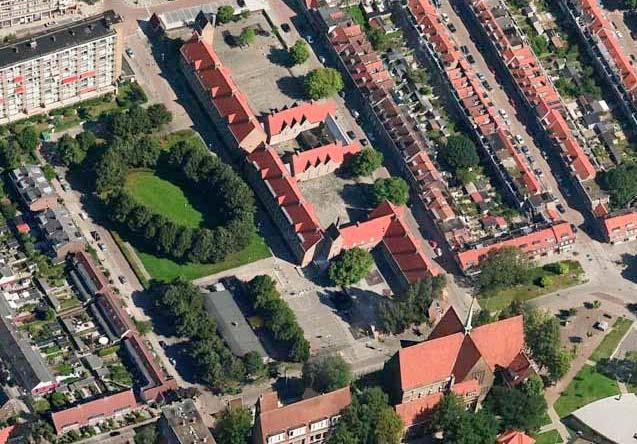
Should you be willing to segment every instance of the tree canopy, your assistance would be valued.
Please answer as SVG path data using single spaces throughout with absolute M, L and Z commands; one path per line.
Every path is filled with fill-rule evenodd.
M 233 7 L 229 5 L 225 5 L 218 8 L 216 18 L 218 23 L 223 24 L 227 23 L 233 20 L 235 11 Z
M 486 257 L 480 262 L 479 267 L 480 272 L 479 281 L 480 287 L 484 290 L 489 290 L 516 285 L 522 283 L 527 282 L 529 278 L 529 272 L 532 267 L 532 263 L 526 254 L 516 247 L 505 247 L 489 251 Z
M 477 412 L 466 410 L 463 402 L 461 398 L 454 394 L 446 394 L 433 410 L 431 417 L 430 427 L 432 432 L 442 432 L 443 436 L 444 442 L 450 444 L 471 444 L 492 443 L 496 440 L 498 429 L 498 423 L 496 417 L 488 410 L 482 409 Z
M 147 114 L 151 125 L 155 128 L 159 128 L 171 122 L 173 117 L 172 114 L 166 107 L 163 103 L 159 103 L 151 105 L 147 108 Z
M 310 55 L 310 51 L 308 46 L 305 40 L 299 39 L 295 43 L 289 50 L 290 56 L 292 60 L 295 65 L 303 64 L 308 59 Z
M 297 362 L 305 362 L 309 357 L 309 344 L 305 338 L 294 313 L 289 306 L 281 297 L 272 278 L 267 275 L 258 275 L 247 283 L 247 293 L 253 308 L 263 319 L 265 326 L 272 334 L 274 338 L 284 344 L 288 351 L 288 359 Z
M 252 413 L 245 407 L 241 406 L 239 407 L 229 407 L 224 410 L 217 422 L 214 431 L 214 436 L 219 443 L 236 444 L 248 444 L 251 442 L 252 422 Z
M 633 163 L 625 163 L 610 169 L 599 176 L 599 180 L 600 186 L 609 192 L 612 206 L 617 209 L 627 207 L 637 196 L 637 164 Z
M 328 270 L 328 275 L 333 284 L 340 286 L 346 287 L 356 283 L 368 275 L 372 268 L 373 260 L 371 253 L 364 249 L 356 247 L 349 250 L 343 251 L 340 255 L 333 259 Z
M 454 174 L 461 170 L 464 170 L 478 166 L 480 161 L 479 155 L 473 142 L 467 137 L 463 135 L 453 135 L 448 138 L 444 149 L 440 151 L 439 158 L 442 164 Z
M 243 46 L 248 46 L 255 42 L 256 37 L 256 33 L 255 29 L 251 27 L 246 27 L 248 28 L 244 28 L 240 34 L 239 39 L 239 43 Z
M 351 171 L 352 175 L 357 177 L 370 175 L 382 165 L 383 159 L 383 155 L 381 152 L 370 147 L 367 147 L 363 149 L 352 158 L 351 165 Z
M 389 404 L 387 395 L 378 387 L 364 389 L 359 393 L 355 394 L 349 407 L 342 412 L 342 416 L 327 444 L 399 444 L 402 438 L 403 424 L 400 418 Z
M 485 401 L 484 407 L 488 409 L 499 418 L 501 427 L 504 430 L 514 429 L 524 431 L 529 433 L 538 431 L 543 424 L 547 408 L 547 404 L 542 393 L 527 393 L 521 389 L 495 385 L 490 391 Z
M 339 91 L 343 89 L 343 80 L 340 73 L 336 70 L 332 68 L 319 68 L 308 73 L 305 79 L 305 87 L 307 93 L 311 99 L 316 100 L 336 95 Z
M 404 292 L 396 296 L 394 300 L 388 299 L 383 299 L 379 305 L 378 312 L 380 323 L 383 329 L 395 334 L 402 332 L 411 325 L 424 323 L 428 318 L 428 310 L 434 298 L 440 298 L 445 285 L 445 279 L 444 275 L 439 275 L 433 278 L 420 279 L 410 284 Z
M 380 178 L 375 181 L 373 185 L 372 190 L 374 197 L 375 203 L 379 204 L 387 200 L 394 204 L 399 206 L 404 205 L 409 201 L 409 187 L 405 180 L 400 177 L 391 177 L 389 178 Z
M 326 393 L 349 385 L 352 379 L 352 374 L 350 365 L 339 355 L 329 355 L 327 356 L 319 356 L 307 361 L 304 365 L 302 371 L 302 378 L 306 387 L 310 387 L 320 393 Z

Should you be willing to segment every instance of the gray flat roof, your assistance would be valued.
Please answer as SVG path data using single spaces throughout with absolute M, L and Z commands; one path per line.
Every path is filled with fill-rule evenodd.
M 121 22 L 121 18 L 114 11 L 110 10 L 97 15 L 59 27 L 51 29 L 22 38 L 12 43 L 0 47 L 0 68 L 2 68 L 62 50 L 80 45 L 90 41 L 96 40 L 115 33 L 115 29 L 110 25 Z
M 216 320 L 219 331 L 233 353 L 237 356 L 241 357 L 250 352 L 254 351 L 259 353 L 262 357 L 266 357 L 267 355 L 257 336 L 247 322 L 231 293 L 226 290 L 214 292 L 204 292 L 204 305 L 207 313 Z
M 186 26 L 194 22 L 199 12 L 201 11 L 208 14 L 212 14 L 216 12 L 217 8 L 215 4 L 209 3 L 211 4 L 203 4 L 196 6 L 165 12 L 158 15 L 163 24 L 164 27 L 168 30 Z
M 591 403 L 579 409 L 572 413 L 573 416 L 598 434 L 612 442 L 620 444 L 628 444 L 636 442 L 634 437 L 637 433 L 637 396 L 634 394 L 623 394 L 619 400 L 617 396 L 612 396 Z

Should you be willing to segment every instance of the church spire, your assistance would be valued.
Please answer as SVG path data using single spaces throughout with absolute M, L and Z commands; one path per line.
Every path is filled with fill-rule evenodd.
M 476 299 L 475 294 L 472 299 L 467 317 L 464 328 L 465 334 L 469 334 L 471 332 L 472 328 L 472 320 L 474 304 Z

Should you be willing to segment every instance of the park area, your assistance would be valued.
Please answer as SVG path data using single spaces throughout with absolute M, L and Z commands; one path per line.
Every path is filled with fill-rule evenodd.
M 525 302 L 540 296 L 547 294 L 582 283 L 584 274 L 583 270 L 579 262 L 571 260 L 567 260 L 536 267 L 530 269 L 525 283 L 509 287 L 502 287 L 491 290 L 483 290 L 480 295 L 479 300 L 482 308 L 491 312 L 495 312 L 501 310 L 507 306 L 513 301 Z M 566 271 L 562 273 L 556 273 L 554 270 L 558 264 L 563 264 Z
M 631 320 L 624 318 L 618 318 L 599 345 L 593 352 L 589 359 L 593 365 L 587 364 L 579 371 L 555 403 L 554 407 L 559 416 L 563 418 L 580 408 L 594 401 L 619 394 L 620 390 L 616 377 L 613 372 L 614 367 L 608 365 L 609 360 L 633 324 Z M 636 391 L 634 386 L 628 385 L 628 391 Z

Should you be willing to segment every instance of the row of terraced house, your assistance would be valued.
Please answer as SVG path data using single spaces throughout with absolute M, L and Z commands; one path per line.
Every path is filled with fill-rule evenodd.
M 465 16 L 472 20 L 488 43 L 487 50 L 496 55 L 495 61 L 515 87 L 519 97 L 529 113 L 534 117 L 534 125 L 546 145 L 554 147 L 571 173 L 571 177 L 579 193 L 585 200 L 590 216 L 597 220 L 600 233 L 605 240 L 613 243 L 631 240 L 636 238 L 637 214 L 632 208 L 614 212 L 610 207 L 609 195 L 595 182 L 596 175 L 602 170 L 576 123 L 569 115 L 559 93 L 528 42 L 518 27 L 504 2 L 497 0 L 469 0 L 462 4 Z M 635 71 L 616 38 L 610 24 L 595 0 L 575 0 L 561 4 L 581 32 L 599 71 L 608 82 L 622 108 L 629 116 L 629 121 L 634 122 L 634 105 Z
M 527 207 L 533 217 L 542 221 L 514 230 L 502 236 L 471 242 L 471 236 L 462 216 L 454 208 L 447 183 L 431 158 L 435 155 L 434 144 L 411 116 L 395 102 L 392 93 L 395 83 L 380 56 L 372 47 L 361 26 L 353 22 L 346 12 L 338 8 L 325 6 L 307 11 L 323 32 L 332 49 L 341 69 L 358 89 L 367 105 L 363 112 L 374 125 L 376 136 L 390 151 L 394 160 L 410 183 L 413 193 L 434 221 L 450 246 L 461 269 L 467 273 L 474 272 L 478 263 L 490 250 L 504 246 L 517 246 L 532 255 L 542 255 L 568 250 L 575 240 L 575 234 L 569 224 L 560 221 L 557 212 L 546 206 L 554 200 L 545 191 L 526 161 L 514 147 L 511 134 L 501 125 L 500 118 L 487 95 L 445 28 L 435 14 L 435 9 L 430 2 L 409 3 L 420 8 L 411 11 L 419 15 L 414 20 L 430 21 L 433 37 L 432 52 L 440 54 L 439 67 L 448 77 L 449 87 L 487 154 L 498 165 L 497 152 L 505 151 L 507 158 L 520 172 L 517 184 L 507 176 L 503 179 L 520 207 Z M 426 39 L 431 37 L 418 30 Z

